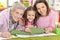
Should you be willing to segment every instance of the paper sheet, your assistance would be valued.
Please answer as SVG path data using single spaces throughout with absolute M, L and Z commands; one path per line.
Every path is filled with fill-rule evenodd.
M 53 36 L 57 34 L 51 33 L 48 34 L 42 34 L 30 35 L 18 35 L 17 33 L 17 36 L 13 36 L 13 34 L 10 38 L 19 38 L 17 37 L 24 38 L 32 37 L 36 37 L 39 36 L 37 37 L 44 36 Z M 8 38 L 4 38 L 0 37 L 0 40 L 5 40 L 10 39 Z
M 57 35 L 54 33 L 51 33 L 47 34 L 42 34 L 30 35 L 17 35 L 17 37 L 25 38 L 30 37 L 35 37 L 39 36 L 37 37 L 42 36 L 48 36 Z

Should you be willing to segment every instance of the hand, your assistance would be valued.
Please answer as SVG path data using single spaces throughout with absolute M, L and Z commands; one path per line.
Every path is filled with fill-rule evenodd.
M 33 28 L 35 26 L 33 25 L 29 25 L 30 28 Z
M 12 35 L 8 32 L 2 32 L 1 35 L 1 37 L 8 38 L 12 37 L 10 36 Z
M 15 29 L 19 31 L 21 30 L 19 29 Z
M 22 21 L 23 23 L 22 19 L 19 19 L 19 24 L 22 25 Z
M 31 25 L 27 25 L 26 27 L 29 28 L 33 28 L 35 26 Z
M 48 28 L 45 28 L 45 33 L 50 33 L 51 32 L 51 28 L 50 27 L 46 27 Z
M 26 33 L 27 32 L 31 32 L 31 31 L 29 28 L 25 28 Z

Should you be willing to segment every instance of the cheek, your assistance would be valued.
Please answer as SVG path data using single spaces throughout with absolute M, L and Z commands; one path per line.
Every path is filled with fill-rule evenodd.
M 38 12 L 40 11 L 38 10 L 37 10 Z
M 18 16 L 21 18 L 22 18 L 22 15 Z
M 43 9 L 46 13 L 47 12 L 47 8 L 46 7 Z
M 15 18 L 17 19 L 21 17 L 17 14 L 15 14 Z
M 46 8 L 45 8 L 42 10 L 46 12 Z
M 17 14 L 14 14 L 14 17 L 17 17 Z
M 19 17 L 22 18 L 24 16 L 20 14 L 19 13 Z
M 18 18 L 18 15 L 15 15 L 16 18 Z
M 38 10 L 38 13 L 41 14 L 40 10 Z
M 35 15 L 33 18 L 34 21 L 35 17 Z
M 39 12 L 40 14 L 40 10 L 36 10 Z
M 31 17 L 27 16 L 27 20 L 28 19 Z

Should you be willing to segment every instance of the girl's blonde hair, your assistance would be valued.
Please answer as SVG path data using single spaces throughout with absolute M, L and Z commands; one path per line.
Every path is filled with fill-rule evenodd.
M 16 2 L 12 5 L 11 10 L 11 11 L 15 11 L 17 9 L 21 9 L 25 10 L 25 7 L 22 3 Z

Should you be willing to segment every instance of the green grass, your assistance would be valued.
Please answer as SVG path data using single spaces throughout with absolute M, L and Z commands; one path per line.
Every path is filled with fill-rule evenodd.
M 46 36 L 44 37 L 38 37 L 26 38 L 15 38 L 13 39 L 14 38 L 8 40 L 60 40 L 60 36 Z

